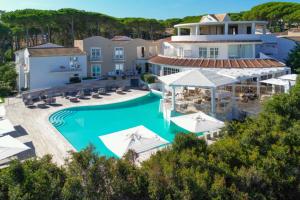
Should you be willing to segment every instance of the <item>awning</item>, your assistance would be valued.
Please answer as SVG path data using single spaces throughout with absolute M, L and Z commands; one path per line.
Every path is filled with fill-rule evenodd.
M 288 74 L 278 77 L 279 79 L 291 81 L 296 81 L 297 77 L 297 74 Z
M 2 119 L 4 120 L 0 120 L 0 136 L 8 133 L 13 132 L 15 131 L 14 127 L 8 119 Z
M 214 131 L 222 128 L 225 126 L 223 122 L 205 114 L 206 113 L 200 112 L 192 114 L 191 114 L 174 117 L 170 118 L 172 119 L 170 120 L 178 126 L 183 128 L 188 131 L 195 133 L 199 133 L 203 132 Z
M 290 68 L 284 67 L 271 67 L 269 68 L 250 68 L 232 69 L 216 69 L 216 71 L 218 74 L 233 78 L 241 80 L 259 76 L 267 75 L 271 74 L 284 72 Z
M 169 75 L 158 77 L 158 79 L 164 83 L 169 86 L 183 86 L 211 88 L 215 88 L 219 86 L 227 85 L 232 84 L 237 82 L 237 80 L 232 78 L 221 75 L 218 74 L 212 71 L 206 70 L 187 70 L 185 71 Z
M 290 82 L 289 84 L 289 81 L 276 78 L 273 78 L 269 79 L 261 81 L 259 82 L 273 85 L 285 86 L 289 86 Z
M 99 136 L 100 140 L 104 143 L 107 148 L 109 149 L 116 155 L 120 158 L 124 156 L 127 152 L 130 149 L 135 151 L 136 153 L 141 154 L 163 146 L 169 143 L 168 141 L 162 138 L 155 133 L 143 126 L 138 126 L 133 128 L 132 128 L 113 133 L 101 136 Z
M 22 143 L 18 140 L 8 135 L 6 136 L 0 137 L 0 160 L 11 157 L 12 156 L 24 151 L 30 149 L 29 147 Z

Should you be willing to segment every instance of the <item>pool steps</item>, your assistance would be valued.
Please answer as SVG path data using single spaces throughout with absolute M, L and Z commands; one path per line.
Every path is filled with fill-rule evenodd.
M 65 119 L 66 118 L 76 113 L 76 111 L 70 110 L 63 110 L 56 113 L 56 114 L 51 116 L 50 121 L 53 125 L 54 126 L 57 128 L 61 127 L 61 126 L 65 125 L 66 122 Z

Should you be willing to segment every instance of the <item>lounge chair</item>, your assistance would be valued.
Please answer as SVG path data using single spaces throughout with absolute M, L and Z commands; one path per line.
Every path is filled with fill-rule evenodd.
M 106 89 L 104 88 L 99 88 L 98 90 L 98 94 L 103 95 L 107 94 L 106 93 Z
M 100 98 L 99 94 L 97 93 L 93 93 L 92 96 L 92 98 L 96 98 L 96 99 Z
M 85 97 L 85 96 L 83 91 L 79 91 L 76 96 L 77 98 L 82 99 Z
M 79 102 L 79 99 L 76 97 L 72 97 L 68 99 L 70 100 L 70 102 L 76 103 L 74 102 Z

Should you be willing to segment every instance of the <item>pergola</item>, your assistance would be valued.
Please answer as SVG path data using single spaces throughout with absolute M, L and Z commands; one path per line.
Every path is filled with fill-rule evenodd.
M 211 92 L 211 113 L 214 117 L 216 110 L 216 101 L 215 103 L 216 91 L 217 87 L 228 85 L 232 85 L 237 82 L 237 80 L 233 78 L 215 73 L 214 71 L 202 70 L 189 70 L 185 71 L 160 77 L 157 78 L 166 85 L 172 88 L 172 105 L 171 110 L 174 111 L 175 109 L 175 91 L 176 87 L 198 87 L 206 89 L 209 89 Z

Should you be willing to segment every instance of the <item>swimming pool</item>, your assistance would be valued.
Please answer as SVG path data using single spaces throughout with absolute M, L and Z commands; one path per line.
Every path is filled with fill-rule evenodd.
M 75 149 L 79 151 L 85 148 L 90 144 L 94 145 L 97 151 L 100 155 L 109 156 L 107 157 L 115 156 L 103 143 L 98 137 L 107 134 L 142 125 L 156 133 L 163 138 L 172 143 L 176 133 L 185 131 L 173 124 L 169 124 L 163 117 L 159 110 L 160 96 L 152 93 L 150 93 L 145 96 L 125 102 L 105 105 L 76 107 L 72 108 L 64 109 L 53 114 L 49 118 L 49 120 L 56 129 L 72 144 Z

